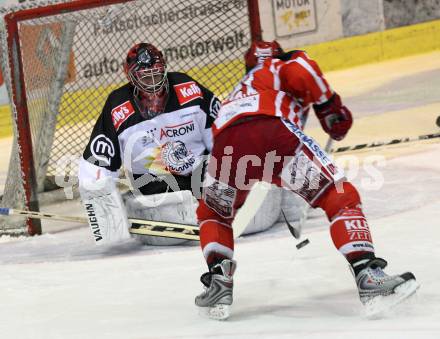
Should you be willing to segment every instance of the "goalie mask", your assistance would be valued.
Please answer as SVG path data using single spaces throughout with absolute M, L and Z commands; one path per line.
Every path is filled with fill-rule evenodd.
M 163 112 L 165 105 L 168 91 L 167 66 L 163 55 L 154 45 L 146 43 L 141 43 L 132 47 L 129 51 L 124 66 L 124 70 L 130 82 L 134 87 L 134 96 L 136 104 L 144 118 L 151 118 Z
M 246 67 L 246 72 L 250 71 L 253 68 L 259 63 L 262 63 L 266 58 L 279 56 L 284 53 L 284 52 L 278 42 L 274 40 L 274 41 L 270 42 L 262 41 L 258 41 L 252 42 L 251 46 L 247 51 L 244 58 Z

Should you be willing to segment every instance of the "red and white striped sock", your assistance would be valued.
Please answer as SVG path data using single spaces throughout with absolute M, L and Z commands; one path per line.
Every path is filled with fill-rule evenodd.
M 205 259 L 209 267 L 219 262 L 224 259 L 232 259 L 234 252 L 234 246 L 233 231 L 230 225 L 226 224 L 214 219 L 210 219 L 200 222 L 200 242 Z
M 349 209 L 343 209 L 334 217 L 330 225 L 330 231 L 332 239 L 337 249 L 346 257 L 349 262 L 355 261 L 359 258 L 374 254 L 374 247 L 369 227 L 366 219 L 360 208 L 353 208 Z

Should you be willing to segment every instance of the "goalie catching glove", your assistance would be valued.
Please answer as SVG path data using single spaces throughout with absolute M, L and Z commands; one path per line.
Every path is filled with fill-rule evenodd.
M 346 106 L 342 105 L 341 99 L 339 95 L 335 93 L 328 101 L 322 104 L 317 105 L 313 105 L 316 114 L 325 132 L 333 139 L 339 141 L 343 139 L 346 135 L 351 127 L 353 122 L 352 115 L 350 111 Z

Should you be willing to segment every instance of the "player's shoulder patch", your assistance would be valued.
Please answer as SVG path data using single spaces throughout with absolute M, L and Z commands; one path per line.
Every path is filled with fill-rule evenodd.
M 193 80 L 185 82 L 174 84 L 173 86 L 176 93 L 176 95 L 180 105 L 184 105 L 192 101 L 203 97 L 202 91 L 198 84 L 194 81 Z
M 115 107 L 111 110 L 111 115 L 112 121 L 116 131 L 118 131 L 119 128 L 122 124 L 124 122 L 132 115 L 135 113 L 134 107 L 133 106 L 129 100 L 128 100 Z

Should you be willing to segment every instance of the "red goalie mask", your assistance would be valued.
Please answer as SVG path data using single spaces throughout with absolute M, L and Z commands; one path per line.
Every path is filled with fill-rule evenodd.
M 163 55 L 154 45 L 147 43 L 141 43 L 134 46 L 129 50 L 124 67 L 125 72 L 129 80 L 139 91 L 149 93 L 160 93 L 164 86 L 167 90 L 167 66 Z
M 163 55 L 154 45 L 147 43 L 141 43 L 132 47 L 129 51 L 124 66 L 124 70 L 131 84 L 135 87 L 134 92 L 134 100 L 144 118 L 152 118 L 163 112 L 166 103 L 168 91 L 167 66 Z
M 260 62 L 269 57 L 277 57 L 283 53 L 282 49 L 278 42 L 274 40 L 274 41 L 270 42 L 262 41 L 258 41 L 252 42 L 251 46 L 247 51 L 244 58 L 245 59 L 246 71 L 248 71 L 254 67 Z

